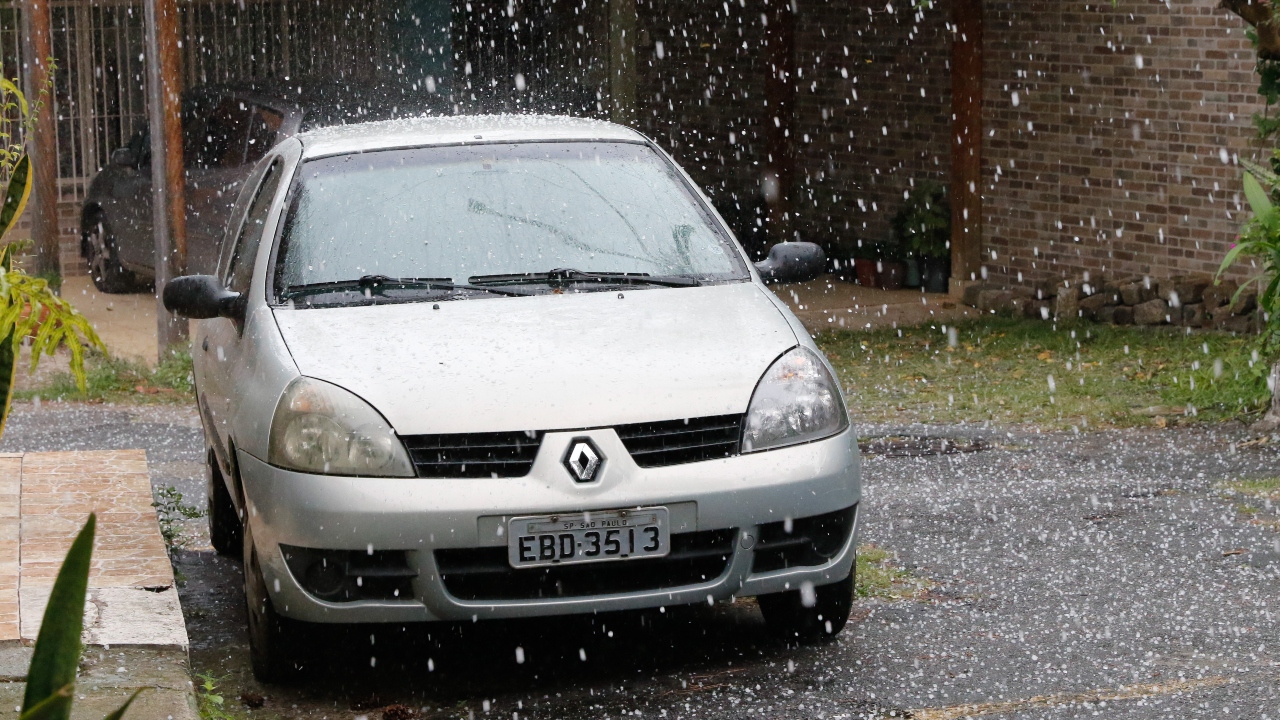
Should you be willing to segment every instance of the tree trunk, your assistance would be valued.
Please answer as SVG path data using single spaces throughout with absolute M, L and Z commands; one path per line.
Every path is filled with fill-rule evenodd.
M 1280 60 L 1280 23 L 1276 22 L 1270 0 L 1222 0 L 1219 6 L 1238 15 L 1254 28 L 1258 37 L 1258 58 L 1269 60 Z
M 1268 434 L 1277 432 L 1280 428 L 1280 360 L 1271 366 L 1267 384 L 1272 393 L 1271 403 L 1265 415 L 1251 427 L 1252 431 L 1259 434 Z

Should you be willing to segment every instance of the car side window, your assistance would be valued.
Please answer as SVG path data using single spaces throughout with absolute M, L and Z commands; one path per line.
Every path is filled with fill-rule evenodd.
M 266 170 L 244 222 L 241 226 L 229 259 L 225 279 L 227 288 L 235 292 L 244 293 L 248 291 L 252 276 L 253 264 L 261 239 L 266 219 L 280 182 L 282 161 L 278 159 Z
M 150 162 L 150 139 L 148 130 L 145 127 L 135 132 L 129 141 L 128 146 L 134 153 L 134 157 L 138 159 L 138 167 L 146 167 Z
M 262 106 L 256 106 L 250 122 L 247 143 L 246 163 L 253 163 L 265 156 L 268 150 L 275 144 L 278 131 L 283 124 L 284 115 L 270 108 Z
M 230 168 L 245 164 L 247 142 L 250 125 L 250 105 L 242 100 L 228 97 L 221 100 L 203 120 L 191 123 L 190 135 L 184 139 L 184 151 L 188 158 L 188 167 L 213 168 Z

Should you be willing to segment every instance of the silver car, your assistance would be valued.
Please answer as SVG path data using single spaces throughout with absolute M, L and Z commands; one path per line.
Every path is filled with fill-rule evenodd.
M 194 322 L 193 349 L 198 402 L 209 449 L 211 536 L 218 551 L 243 554 L 253 669 L 262 680 L 284 679 L 308 662 L 299 642 L 325 623 L 468 621 L 711 603 L 755 595 L 769 627 L 794 640 L 813 640 L 839 632 L 850 613 L 861 486 L 856 440 L 834 372 L 799 322 L 764 282 L 810 279 L 826 264 L 820 248 L 805 242 L 776 245 L 762 263 L 752 264 L 710 203 L 666 153 L 636 131 L 608 123 L 552 117 L 481 116 L 366 123 L 303 133 L 279 143 L 254 169 L 233 210 L 216 275 L 178 277 L 164 289 L 165 304 Z

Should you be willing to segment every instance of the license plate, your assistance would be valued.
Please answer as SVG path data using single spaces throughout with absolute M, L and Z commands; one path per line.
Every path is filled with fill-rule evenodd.
M 658 507 L 512 518 L 508 525 L 509 565 L 518 568 L 572 564 L 666 556 L 669 552 L 669 525 L 667 508 Z

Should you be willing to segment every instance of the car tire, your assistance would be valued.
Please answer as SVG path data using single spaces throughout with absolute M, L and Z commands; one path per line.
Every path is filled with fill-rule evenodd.
M 137 280 L 134 274 L 121 265 L 111 227 L 103 213 L 99 212 L 90 217 L 83 230 L 85 256 L 88 263 L 90 276 L 95 286 L 100 292 L 113 294 L 129 292 L 137 286 Z
M 255 678 L 261 683 L 288 684 L 298 681 L 304 670 L 304 654 L 300 644 L 305 636 L 304 623 L 280 616 L 274 609 L 250 533 L 247 527 L 244 536 L 244 561 L 243 566 L 251 667 Z
M 243 530 L 240 518 L 213 451 L 210 449 L 207 456 L 209 469 L 207 495 L 207 516 L 211 543 L 218 554 L 231 557 L 240 557 L 243 552 Z
M 851 612 L 854 592 L 856 570 L 852 569 L 847 577 L 835 583 L 815 587 L 812 607 L 806 607 L 800 589 L 758 596 L 757 601 L 769 630 L 783 640 L 809 643 L 832 638 L 840 632 L 845 625 Z

